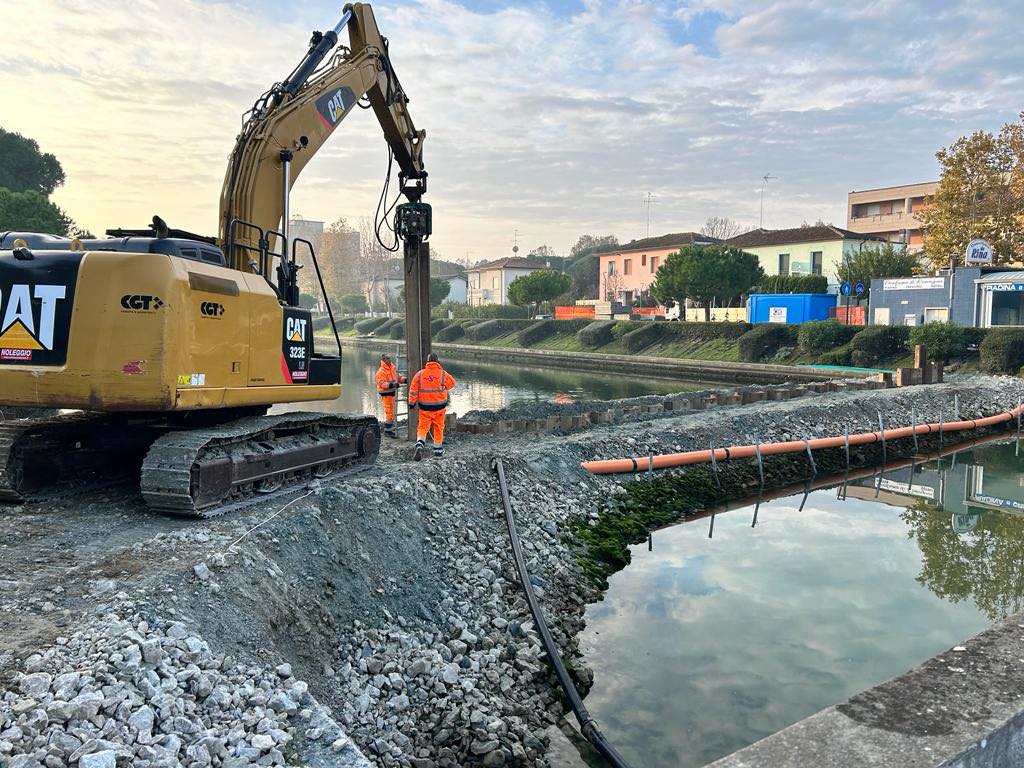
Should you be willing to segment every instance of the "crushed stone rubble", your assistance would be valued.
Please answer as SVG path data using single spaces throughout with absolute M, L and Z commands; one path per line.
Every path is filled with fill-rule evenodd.
M 143 618 L 121 592 L 121 609 L 107 612 L 71 636 L 58 638 L 51 648 L 28 657 L 0 700 L 0 763 L 8 768 L 55 768 L 77 764 L 81 768 L 112 768 L 132 765 L 141 768 L 282 766 L 294 752 L 293 740 L 319 741 L 338 757 L 338 764 L 358 766 L 368 765 L 329 713 L 308 692 L 308 684 L 295 678 L 288 663 L 271 670 L 238 662 L 231 657 L 213 653 L 206 642 L 182 623 Z
M 877 429 L 880 411 L 887 426 L 954 418 L 954 402 L 966 418 L 1012 409 L 1024 390 L 1020 379 L 959 375 L 943 386 L 838 394 L 680 414 L 560 436 L 510 435 L 480 439 L 456 438 L 444 461 L 393 463 L 347 481 L 313 483 L 307 499 L 248 537 L 225 558 L 223 548 L 247 522 L 211 522 L 211 531 L 155 536 L 183 559 L 182 583 L 212 611 L 273 609 L 274 624 L 300 627 L 300 634 L 322 633 L 324 647 L 302 668 L 318 699 L 287 665 L 243 663 L 211 651 L 196 629 L 219 641 L 211 627 L 161 619 L 161 591 L 145 599 L 118 593 L 117 608 L 24 662 L 13 678 L 0 684 L 0 764 L 14 768 L 67 765 L 91 768 L 122 766 L 363 765 L 439 768 L 462 766 L 546 766 L 551 729 L 565 716 L 514 568 L 490 459 L 495 453 L 505 456 L 511 498 L 531 579 L 563 656 L 584 690 L 593 679 L 576 646 L 587 603 L 601 597 L 583 578 L 567 531 L 571 522 L 597 522 L 603 500 L 623 493 L 629 478 L 591 476 L 579 468 L 579 461 L 773 440 L 789 440 Z M 326 606 L 345 599 L 358 604 L 338 606 L 334 618 Z M 297 659 L 270 644 L 269 656 Z M 231 604 L 248 587 L 250 603 Z M 112 583 L 102 591 L 107 600 L 118 587 Z M 320 761 L 298 757 L 319 750 Z

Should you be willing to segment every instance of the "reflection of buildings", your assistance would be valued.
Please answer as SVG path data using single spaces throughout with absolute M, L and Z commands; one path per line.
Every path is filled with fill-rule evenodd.
M 967 529 L 968 520 L 986 511 L 1010 512 L 1024 515 L 1024 472 L 1015 466 L 1015 445 L 1005 443 L 981 447 L 885 474 L 855 480 L 845 487 L 845 496 L 870 501 L 875 501 L 910 510 L 925 502 L 953 515 L 955 524 Z M 992 460 L 999 466 L 1009 465 L 1009 471 L 1000 471 L 985 464 Z

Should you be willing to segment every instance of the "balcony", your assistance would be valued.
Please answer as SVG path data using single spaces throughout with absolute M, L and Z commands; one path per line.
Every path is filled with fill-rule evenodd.
M 899 212 L 899 213 L 852 216 L 848 217 L 847 229 L 860 233 L 871 233 L 902 230 L 916 230 L 922 227 L 914 212 L 909 213 Z

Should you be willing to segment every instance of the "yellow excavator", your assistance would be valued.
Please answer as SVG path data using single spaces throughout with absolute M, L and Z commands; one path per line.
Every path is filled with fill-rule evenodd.
M 313 267 L 324 291 L 316 256 L 309 241 L 289 237 L 289 195 L 297 176 L 342 120 L 358 107 L 372 109 L 383 130 L 406 202 L 396 208 L 395 227 L 410 249 L 430 236 L 430 207 L 422 201 L 427 179 L 422 156 L 425 132 L 414 127 L 407 101 L 369 4 L 348 4 L 334 30 L 314 33 L 307 54 L 284 81 L 274 84 L 247 113 L 230 159 L 220 200 L 219 236 L 215 238 L 172 229 L 156 216 L 148 230 L 107 230 L 107 239 L 72 239 L 28 232 L 0 232 L 0 405 L 74 410 L 52 418 L 0 421 L 0 500 L 18 502 L 74 492 L 115 477 L 139 472 L 142 495 L 150 508 L 186 516 L 208 516 L 306 480 L 365 467 L 377 458 L 381 432 L 375 418 L 303 412 L 266 415 L 270 405 L 337 399 L 341 390 L 340 341 L 335 355 L 314 350 L 312 313 L 299 306 L 299 256 Z M 339 34 L 348 29 L 349 46 L 339 45 Z

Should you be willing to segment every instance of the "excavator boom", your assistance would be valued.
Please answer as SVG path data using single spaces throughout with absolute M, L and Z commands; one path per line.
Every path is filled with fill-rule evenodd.
M 287 78 L 273 86 L 259 98 L 247 116 L 232 152 L 221 195 L 219 233 L 230 267 L 244 271 L 268 270 L 268 263 L 254 265 L 250 255 L 260 248 L 259 235 L 281 239 L 283 247 L 274 249 L 287 257 L 288 195 L 300 173 L 345 117 L 365 99 L 378 120 L 400 170 L 405 194 L 415 202 L 425 190 L 426 175 L 422 154 L 425 131 L 416 129 L 408 110 L 409 101 L 391 65 L 387 40 L 381 36 L 369 4 L 357 3 L 345 7 L 344 15 L 332 31 L 313 34 L 308 52 Z M 340 32 L 349 30 L 350 48 L 337 47 Z

